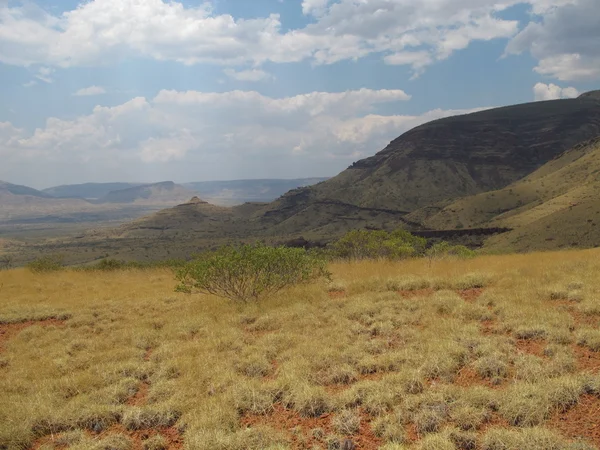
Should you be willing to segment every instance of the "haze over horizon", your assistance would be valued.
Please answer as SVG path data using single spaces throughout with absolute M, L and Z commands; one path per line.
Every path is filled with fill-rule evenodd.
M 574 97 L 600 86 L 600 20 L 598 0 L 423 0 L 417 4 L 410 0 L 231 0 L 168 2 L 160 0 L 96 0 L 87 2 L 48 0 L 29 2 L 0 0 L 0 180 L 41 188 L 70 183 L 152 180 L 181 182 L 211 180 L 334 176 L 354 161 L 373 154 L 406 130 L 433 119 L 509 104 Z

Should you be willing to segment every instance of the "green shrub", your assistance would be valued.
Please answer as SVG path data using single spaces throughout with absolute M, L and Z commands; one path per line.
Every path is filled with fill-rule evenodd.
M 174 259 L 166 260 L 145 262 L 133 261 L 125 261 L 112 258 L 108 259 L 104 259 L 92 265 L 78 267 L 74 270 L 85 271 L 108 271 L 131 270 L 142 270 L 160 268 L 178 269 L 186 265 L 186 261 Z
M 35 273 L 40 273 L 47 272 L 58 271 L 63 269 L 63 257 L 56 255 L 47 256 L 41 257 L 27 264 L 28 269 Z
M 330 246 L 332 255 L 338 258 L 351 259 L 385 258 L 392 259 L 403 259 L 418 256 L 423 253 L 426 243 L 424 238 L 417 237 L 404 230 L 398 230 L 391 233 L 384 231 L 352 230 Z
M 301 248 L 271 247 L 258 244 L 238 247 L 228 246 L 190 262 L 178 270 L 176 277 L 179 282 L 176 290 L 189 293 L 196 291 L 215 295 L 244 302 L 275 293 L 289 286 L 309 282 L 324 277 L 329 279 L 330 275 L 326 269 L 326 262 L 311 255 Z
M 462 259 L 467 259 L 475 257 L 477 254 L 473 251 L 462 245 L 452 245 L 444 240 L 440 242 L 436 243 L 426 250 L 425 254 L 431 263 L 434 259 L 442 259 L 446 258 L 451 257 Z

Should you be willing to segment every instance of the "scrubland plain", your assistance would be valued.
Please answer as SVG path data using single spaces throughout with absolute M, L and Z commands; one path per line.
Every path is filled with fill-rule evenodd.
M 330 264 L 333 281 L 295 287 L 256 303 L 239 304 L 212 296 L 174 293 L 175 279 L 170 270 L 132 270 L 113 272 L 80 272 L 69 270 L 37 275 L 23 268 L 0 272 L 0 449 L 156 450 L 161 449 L 386 449 L 579 450 L 600 448 L 600 428 L 596 426 L 600 405 L 600 250 L 501 256 L 481 256 L 471 260 L 368 261 Z

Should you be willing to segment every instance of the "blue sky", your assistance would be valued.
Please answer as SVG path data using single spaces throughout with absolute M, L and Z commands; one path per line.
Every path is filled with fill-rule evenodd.
M 358 159 L 374 154 L 403 132 L 428 120 L 489 107 L 539 100 L 566 98 L 600 87 L 600 0 L 266 0 L 230 0 L 167 2 L 160 0 L 22 1 L 0 1 L 0 179 L 36 187 L 91 181 L 193 181 L 242 178 L 287 178 L 334 175 Z

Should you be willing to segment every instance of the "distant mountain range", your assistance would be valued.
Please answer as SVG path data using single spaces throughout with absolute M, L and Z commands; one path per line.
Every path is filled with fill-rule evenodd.
M 156 246 L 163 239 L 172 249 L 189 240 L 216 242 L 220 239 L 263 239 L 282 240 L 301 236 L 312 240 L 325 241 L 333 239 L 353 228 L 387 229 L 403 228 L 419 233 L 439 231 L 468 236 L 470 228 L 513 228 L 517 230 L 534 230 L 532 235 L 515 231 L 503 237 L 488 238 L 485 245 L 521 249 L 600 245 L 600 226 L 593 225 L 600 203 L 590 203 L 581 195 L 589 195 L 597 186 L 590 181 L 595 175 L 593 161 L 598 161 L 600 153 L 583 142 L 600 136 L 600 96 L 590 92 L 579 98 L 522 104 L 437 120 L 417 127 L 391 142 L 384 150 L 369 158 L 357 162 L 337 176 L 315 185 L 293 189 L 269 204 L 249 205 L 217 209 L 201 202 L 180 205 L 110 231 L 106 237 L 152 239 Z M 568 232 L 561 228 L 582 203 L 590 210 L 577 219 L 582 225 Z M 533 186 L 533 180 L 537 180 L 537 187 L 525 197 L 526 186 Z M 567 197 L 567 210 L 559 214 L 557 209 Z M 542 215 L 541 210 L 555 214 L 556 221 Z M 537 227 L 542 225 L 551 231 L 540 233 Z M 516 210 L 511 219 L 501 214 Z M 559 191 L 561 201 L 554 199 Z
M 491 249 L 522 250 L 600 246 L 600 200 L 596 199 L 600 188 L 600 90 L 584 94 L 578 98 L 521 104 L 437 120 L 417 127 L 403 134 L 374 156 L 358 161 L 332 179 L 294 180 L 295 186 L 269 203 L 251 202 L 229 208 L 209 203 L 210 198 L 274 198 L 278 190 L 292 187 L 284 181 L 256 180 L 231 182 L 191 183 L 181 186 L 166 184 L 160 187 L 134 186 L 104 195 L 103 205 L 127 203 L 106 203 L 106 199 L 147 205 L 150 198 L 167 198 L 167 192 L 203 191 L 204 195 L 111 229 L 97 230 L 53 244 L 53 249 L 60 249 L 71 255 L 73 261 L 87 261 L 96 250 L 126 258 L 182 257 L 204 248 L 212 248 L 225 243 L 260 239 L 269 242 L 279 242 L 300 237 L 319 242 L 331 241 L 349 230 L 360 228 L 389 230 L 403 228 L 422 235 L 465 239 Z
M 218 181 L 177 184 L 171 181 L 147 184 L 137 183 L 90 183 L 58 186 L 45 189 L 41 191 L 24 186 L 0 182 L 0 221 L 8 221 L 12 223 L 49 221 L 53 222 L 72 222 L 92 220 L 97 223 L 106 220 L 131 219 L 167 207 L 187 202 L 191 197 L 199 195 L 218 205 L 237 205 L 248 201 L 261 202 L 271 201 L 291 189 L 321 181 L 325 178 L 311 178 L 307 179 L 287 180 L 274 179 Z
M 302 179 L 258 179 L 196 182 L 182 183 L 178 185 L 187 188 L 192 195 L 197 195 L 217 205 L 230 206 L 250 202 L 270 202 L 292 189 L 319 183 L 329 178 L 304 178 Z M 128 202 L 133 198 L 150 198 L 152 195 L 149 190 L 151 186 L 158 186 L 162 183 L 165 190 L 173 190 L 175 185 L 171 182 L 147 184 L 141 183 L 122 183 L 92 183 L 65 185 L 48 188 L 40 191 L 50 197 L 63 198 L 81 198 L 91 200 L 107 201 L 114 202 L 117 198 Z

